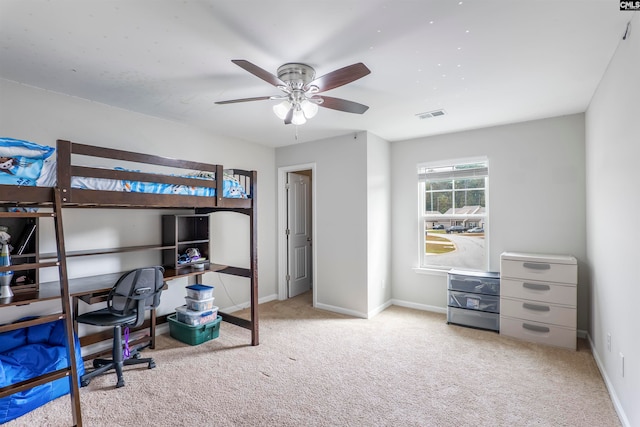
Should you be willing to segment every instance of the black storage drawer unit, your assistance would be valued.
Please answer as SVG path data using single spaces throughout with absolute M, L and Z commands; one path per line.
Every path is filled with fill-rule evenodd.
M 500 293 L 500 274 L 496 272 L 490 272 L 452 269 L 448 273 L 448 297 L 447 322 L 472 327 L 499 331 Z

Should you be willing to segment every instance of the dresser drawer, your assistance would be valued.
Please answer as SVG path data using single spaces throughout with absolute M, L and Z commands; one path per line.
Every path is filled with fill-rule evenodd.
M 499 327 L 500 315 L 497 313 L 493 313 L 464 309 L 460 308 L 448 307 L 447 312 L 447 322 L 462 325 L 498 331 Z
M 577 295 L 577 287 L 574 285 L 562 285 L 553 283 L 532 281 L 528 281 L 513 279 L 503 279 L 501 285 L 501 297 L 518 298 L 543 302 L 548 302 L 562 305 L 575 306 Z
M 501 300 L 501 314 L 511 317 L 537 322 L 568 327 L 575 329 L 577 325 L 576 307 L 570 307 L 560 306 L 543 302 L 523 300 L 516 300 L 502 297 Z
M 551 325 L 538 322 L 533 322 L 501 315 L 500 320 L 500 334 L 530 341 L 559 347 L 563 347 L 576 350 L 576 330 L 574 329 L 555 325 Z
M 448 303 L 449 307 L 453 307 L 484 311 L 488 311 L 496 313 L 499 313 L 499 308 L 500 298 L 496 295 L 487 295 L 454 291 L 448 291 Z
M 501 278 L 515 278 L 520 279 L 573 284 L 577 284 L 577 263 L 575 258 L 567 256 L 550 256 L 510 253 L 503 253 L 501 257 Z
M 500 294 L 500 280 L 499 273 L 493 273 L 491 272 L 483 273 L 484 275 L 468 273 L 464 274 L 461 272 L 459 273 L 455 270 L 451 270 L 448 275 L 448 289 L 453 290 L 467 292 L 472 292 L 485 294 L 498 295 Z

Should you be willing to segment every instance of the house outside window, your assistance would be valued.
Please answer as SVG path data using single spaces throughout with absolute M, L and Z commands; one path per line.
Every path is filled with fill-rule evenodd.
M 487 243 L 488 208 L 487 206 L 489 178 L 488 160 L 483 158 L 418 165 L 419 196 L 420 202 L 420 267 L 439 269 L 461 268 L 480 270 L 488 270 Z

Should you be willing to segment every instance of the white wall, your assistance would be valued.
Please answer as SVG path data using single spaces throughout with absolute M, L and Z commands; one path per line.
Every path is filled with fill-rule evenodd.
M 367 243 L 368 272 L 367 276 L 368 298 L 368 317 L 372 316 L 383 310 L 391 302 L 391 212 L 390 197 L 391 193 L 390 170 L 390 143 L 368 132 L 367 137 Z
M 258 171 L 258 249 L 260 297 L 265 300 L 277 296 L 275 248 L 275 187 L 274 150 L 266 147 L 222 137 L 180 124 L 126 111 L 90 101 L 29 87 L 0 79 L 0 135 L 27 140 L 44 145 L 55 146 L 56 139 L 67 139 L 76 142 L 204 162 L 219 163 L 225 166 Z M 160 215 L 171 211 L 66 209 L 63 213 L 67 250 L 124 245 L 154 244 L 160 242 Z M 217 213 L 212 215 L 213 260 L 240 266 L 249 266 L 248 219 L 243 215 Z M 158 254 L 130 253 L 122 257 L 91 257 L 69 261 L 69 277 L 79 277 L 102 272 L 112 272 L 147 264 L 160 262 Z M 249 299 L 249 288 L 247 279 L 207 272 L 203 281 L 215 285 L 216 304 L 222 307 L 245 305 Z M 187 283 L 186 279 L 171 281 L 170 289 L 163 294 L 160 314 L 174 311 L 175 307 L 184 304 L 184 287 Z M 2 315 L 14 318 L 53 307 L 32 306 L 3 309 Z M 47 221 L 42 221 L 41 242 L 45 251 L 53 249 L 52 232 L 47 232 Z
M 319 141 L 276 148 L 276 166 L 281 167 L 315 163 L 315 206 L 314 217 L 315 233 L 313 242 L 316 256 L 316 264 L 314 268 L 317 307 L 361 317 L 367 317 L 368 310 L 367 301 L 368 250 L 367 243 L 367 133 L 359 133 Z
M 413 270 L 418 265 L 419 239 L 417 163 L 484 156 L 489 159 L 489 252 L 489 269 L 499 272 L 499 256 L 504 250 L 575 255 L 579 262 L 578 313 L 578 329 L 586 330 L 588 322 L 588 270 L 586 266 L 584 134 L 584 114 L 567 116 L 392 143 L 391 148 L 392 198 L 392 285 L 394 302 L 398 304 L 442 311 L 446 309 L 446 275 L 442 273 L 420 274 Z
M 587 249 L 588 261 L 591 268 L 591 286 L 592 290 L 590 335 L 594 348 L 594 353 L 625 425 L 640 426 L 640 343 L 637 296 L 640 286 L 640 228 L 637 223 L 640 210 L 640 190 L 637 177 L 640 158 L 640 85 L 638 79 L 640 75 L 640 13 L 634 12 L 630 35 L 625 41 L 621 41 L 613 58 L 594 96 L 586 114 L 587 228 L 588 234 Z M 607 346 L 607 333 L 611 334 L 611 350 Z M 624 377 L 622 373 L 621 352 L 624 356 Z

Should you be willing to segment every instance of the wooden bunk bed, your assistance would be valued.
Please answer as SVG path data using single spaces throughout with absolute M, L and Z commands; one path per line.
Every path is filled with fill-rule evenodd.
M 256 186 L 257 176 L 255 171 L 237 170 L 225 170 L 223 166 L 87 145 L 58 139 L 56 147 L 56 180 L 55 187 L 0 185 L 0 207 L 38 208 L 51 207 L 58 214 L 60 229 L 56 237 L 61 248 L 60 291 L 43 290 L 36 286 L 18 290 L 10 300 L 0 300 L 0 307 L 25 304 L 55 298 L 69 299 L 69 281 L 66 274 L 66 258 L 70 257 L 144 250 L 165 250 L 164 245 L 141 246 L 66 253 L 64 249 L 64 236 L 61 225 L 61 213 L 63 208 L 87 208 L 190 209 L 197 215 L 218 212 L 234 212 L 249 216 L 250 236 L 249 252 L 250 268 L 243 268 L 207 263 L 205 269 L 201 271 L 177 267 L 165 269 L 165 279 L 170 280 L 180 277 L 196 276 L 198 282 L 202 274 L 211 271 L 248 278 L 250 282 L 250 320 L 220 312 L 223 320 L 251 331 L 251 345 L 259 345 L 258 322 L 258 307 Z M 156 183 L 177 188 L 192 187 L 215 189 L 215 197 L 177 194 L 155 194 L 151 193 L 78 188 L 73 181 L 78 178 L 127 182 Z M 224 184 L 227 177 L 240 185 L 245 191 L 242 197 L 234 198 L 225 197 Z M 141 168 L 149 164 L 154 172 L 142 172 L 131 169 L 109 169 L 85 165 L 106 162 L 111 166 L 117 166 L 121 162 Z M 10 270 L 35 269 L 52 265 L 40 265 L 29 260 L 20 265 L 13 265 Z M 168 168 L 172 170 L 187 170 L 198 171 L 197 176 L 185 175 L 163 171 Z M 9 217 L 31 214 L 19 212 L 3 212 L 0 216 Z M 81 416 L 74 411 L 74 422 L 78 424 L 76 418 Z M 71 311 L 63 303 L 63 313 Z M 40 255 L 35 253 L 35 261 L 41 261 Z M 1 266 L 0 271 L 10 269 Z M 151 324 L 155 327 L 155 315 Z M 48 260 L 52 256 L 42 256 Z

